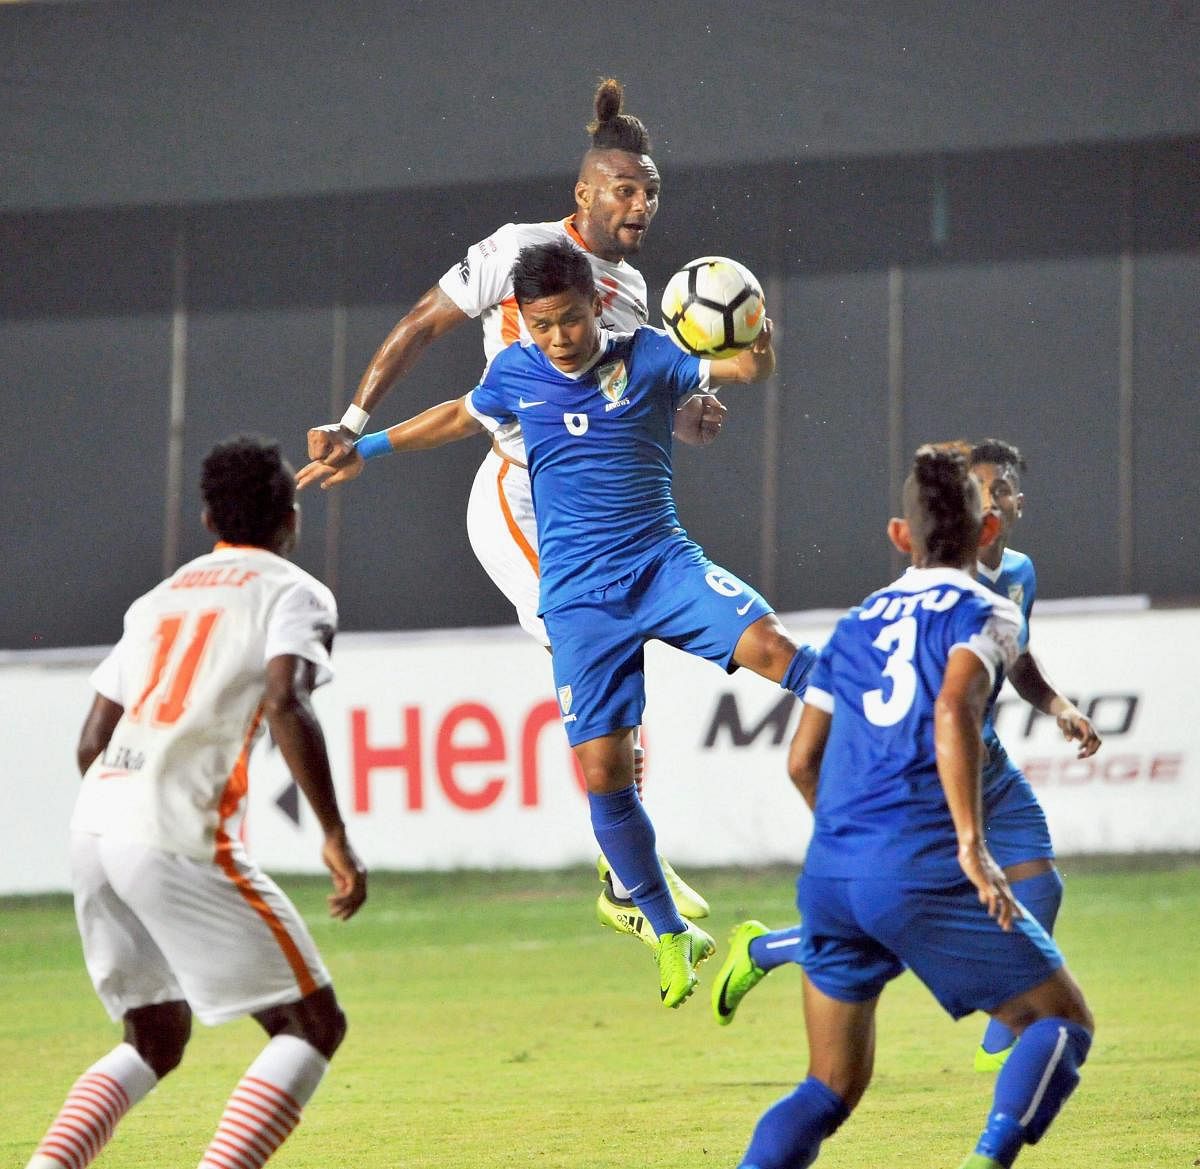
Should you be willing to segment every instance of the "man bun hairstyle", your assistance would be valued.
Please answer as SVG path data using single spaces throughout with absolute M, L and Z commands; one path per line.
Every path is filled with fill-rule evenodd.
M 613 149 L 641 155 L 650 153 L 651 145 L 647 129 L 637 117 L 622 112 L 623 100 L 623 85 L 615 78 L 604 78 L 599 83 L 594 98 L 596 118 L 587 125 L 593 149 Z
M 924 549 L 929 562 L 942 565 L 959 565 L 975 547 L 979 538 L 981 511 L 979 488 L 971 474 L 967 455 L 958 444 L 925 444 L 916 451 L 912 469 L 905 484 L 904 496 L 905 514 L 915 539 Z
M 278 444 L 258 436 L 244 434 L 231 437 L 215 445 L 203 461 L 200 483 L 201 494 L 212 524 L 220 538 L 229 543 L 271 548 L 280 528 L 292 511 L 295 499 L 294 477 L 283 458 Z
M 514 296 L 519 305 L 569 291 L 576 291 L 590 298 L 597 292 L 590 262 L 581 250 L 564 238 L 543 244 L 526 246 L 520 250 L 512 272 Z

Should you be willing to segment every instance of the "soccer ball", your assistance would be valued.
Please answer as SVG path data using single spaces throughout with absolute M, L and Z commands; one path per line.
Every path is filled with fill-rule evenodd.
M 711 359 L 730 357 L 753 344 L 761 331 L 765 316 L 763 293 L 757 279 L 744 265 L 724 257 L 708 256 L 693 260 L 674 274 L 667 283 L 661 302 L 663 324 L 668 334 L 682 349 L 696 356 Z

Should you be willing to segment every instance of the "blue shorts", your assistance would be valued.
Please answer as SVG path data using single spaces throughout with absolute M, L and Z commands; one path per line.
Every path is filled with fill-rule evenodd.
M 988 849 L 1001 867 L 1006 868 L 1020 862 L 1039 859 L 1053 859 L 1054 851 L 1045 814 L 1028 780 L 1018 768 L 1005 756 L 999 768 L 985 774 L 984 804 L 985 816 L 985 837 Z
M 1030 917 L 1015 921 L 1011 932 L 1004 932 L 979 902 L 976 890 L 966 879 L 948 886 L 906 883 L 888 879 L 814 877 L 800 875 L 797 902 L 801 912 L 802 928 L 799 959 L 812 983 L 827 996 L 846 1002 L 866 1002 L 878 996 L 887 982 L 909 967 L 956 1020 L 976 1010 L 989 1011 L 1044 981 L 1063 965 L 1063 957 L 1050 936 Z
M 730 669 L 737 643 L 747 627 L 774 610 L 753 588 L 711 562 L 694 542 L 682 539 L 617 581 L 548 610 L 542 614 L 551 645 L 555 683 L 565 730 L 572 746 L 642 722 L 645 700 L 644 643 L 656 639 Z

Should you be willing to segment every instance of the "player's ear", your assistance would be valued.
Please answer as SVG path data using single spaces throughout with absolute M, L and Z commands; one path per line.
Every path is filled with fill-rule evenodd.
M 207 506 L 202 508 L 201 517 L 201 521 L 204 527 L 211 533 L 220 536 Z
M 583 178 L 577 180 L 574 192 L 577 206 L 581 209 L 587 211 L 590 207 L 592 196 L 591 184 Z
M 1002 525 L 1000 516 L 994 511 L 989 510 L 983 513 L 978 547 L 982 549 L 988 547 L 999 537 Z
M 893 517 L 888 522 L 887 531 L 888 537 L 896 549 L 905 555 L 911 555 L 912 549 L 911 532 L 907 521 L 903 518 Z
M 1023 516 L 1024 502 L 1024 494 L 1019 492 L 1016 497 L 1016 516 L 1019 520 Z
M 598 318 L 602 315 L 603 309 L 603 301 L 598 290 L 594 293 L 593 302 L 593 308 L 594 316 Z

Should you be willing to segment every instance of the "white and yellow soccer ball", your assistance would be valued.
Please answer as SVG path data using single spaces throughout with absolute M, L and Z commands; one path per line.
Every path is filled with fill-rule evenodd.
M 766 313 L 761 285 L 751 271 L 736 261 L 725 257 L 707 256 L 691 261 L 675 273 L 666 284 L 661 303 L 663 324 L 669 336 L 684 350 L 701 358 L 718 359 L 732 356 L 753 344 L 761 331 Z

